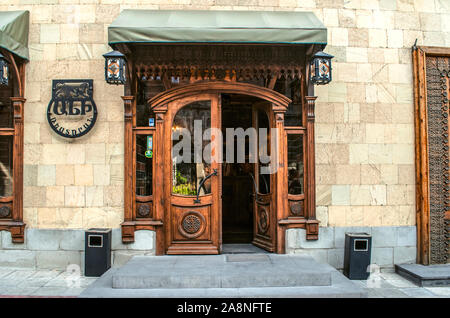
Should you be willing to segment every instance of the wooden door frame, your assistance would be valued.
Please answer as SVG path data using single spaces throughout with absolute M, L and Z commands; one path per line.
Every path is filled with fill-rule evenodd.
M 429 151 L 428 142 L 428 126 L 427 103 L 426 61 L 428 56 L 450 57 L 450 48 L 430 47 L 423 46 L 419 47 L 413 47 L 412 57 L 413 63 L 414 108 L 415 122 L 415 155 L 416 189 L 416 215 L 417 237 L 417 263 L 426 265 L 430 264 L 430 189 L 428 151 Z
M 132 146 L 134 132 L 142 128 L 135 127 L 136 107 L 136 98 L 132 96 L 123 96 L 124 104 L 124 149 L 124 188 L 124 221 L 121 225 L 122 231 L 122 242 L 127 243 L 134 242 L 134 234 L 136 230 L 151 230 L 156 232 L 156 255 L 163 255 L 165 251 L 165 207 L 164 180 L 161 172 L 164 165 L 164 154 L 168 147 L 164 143 L 163 131 L 169 102 L 174 100 L 203 93 L 236 94 L 253 96 L 271 103 L 274 126 L 279 131 L 278 138 L 279 151 L 278 168 L 274 181 L 274 204 L 276 212 L 276 253 L 285 253 L 285 238 L 286 230 L 292 228 L 301 228 L 306 229 L 306 239 L 318 239 L 318 221 L 315 216 L 314 144 L 314 120 L 315 96 L 305 96 L 305 90 L 302 90 L 302 101 L 304 114 L 307 118 L 306 133 L 309 137 L 306 147 L 308 155 L 305 159 L 305 173 L 309 176 L 306 190 L 305 201 L 306 207 L 304 217 L 297 217 L 290 212 L 288 200 L 287 151 L 287 131 L 284 126 L 284 115 L 291 101 L 289 98 L 269 88 L 241 82 L 216 80 L 217 81 L 200 81 L 185 85 L 174 87 L 160 93 L 147 101 L 155 114 L 154 143 L 154 165 L 152 207 L 153 212 L 150 217 L 143 219 L 136 218 L 133 203 L 135 196 L 133 189 L 133 153 Z

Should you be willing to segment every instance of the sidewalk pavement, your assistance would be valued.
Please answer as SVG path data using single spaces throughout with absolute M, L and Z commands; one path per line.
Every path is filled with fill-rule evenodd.
M 0 297 L 76 297 L 86 288 L 98 278 L 92 277 L 79 276 L 60 270 L 29 270 L 9 268 L 0 268 Z M 369 298 L 403 298 L 407 297 L 422 298 L 450 298 L 450 286 L 446 287 L 419 287 L 402 277 L 393 272 L 383 272 L 378 275 L 380 279 L 373 284 L 362 281 L 352 281 L 355 283 L 367 289 Z

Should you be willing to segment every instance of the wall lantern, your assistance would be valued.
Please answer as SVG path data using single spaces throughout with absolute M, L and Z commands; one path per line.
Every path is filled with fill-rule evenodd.
M 328 54 L 321 51 L 315 54 L 311 62 L 310 69 L 310 79 L 313 84 L 320 85 L 328 84 L 332 79 L 332 75 L 331 60 L 334 56 Z
M 118 51 L 113 51 L 103 55 L 105 59 L 105 79 L 107 83 L 119 85 L 120 84 L 125 84 L 126 80 L 126 74 L 125 76 L 126 68 L 126 64 L 125 55 Z
M 8 85 L 9 75 L 9 68 L 8 63 L 4 56 L 0 53 L 0 86 L 6 86 Z

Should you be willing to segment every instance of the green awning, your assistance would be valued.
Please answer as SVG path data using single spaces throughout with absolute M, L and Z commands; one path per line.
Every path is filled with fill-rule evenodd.
M 124 10 L 108 28 L 108 40 L 110 45 L 121 43 L 242 43 L 299 44 L 318 44 L 327 45 L 327 29 L 312 12 L 264 11 L 231 11 L 149 10 Z
M 29 60 L 28 42 L 29 22 L 29 11 L 2 11 L 0 14 L 0 47 L 1 47 L 11 52 L 24 59 Z

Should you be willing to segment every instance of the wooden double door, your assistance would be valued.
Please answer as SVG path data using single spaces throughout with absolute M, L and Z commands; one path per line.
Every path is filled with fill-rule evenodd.
M 164 220 L 165 250 L 166 254 L 220 254 L 222 249 L 222 188 L 223 162 L 228 159 L 223 151 L 222 117 L 222 95 L 218 93 L 203 93 L 170 101 L 167 105 L 166 119 L 164 123 L 164 163 L 162 172 L 164 176 L 164 201 L 165 215 Z M 271 110 L 271 103 L 263 101 L 252 105 L 252 127 L 255 128 L 257 141 L 248 147 L 255 147 L 253 152 L 258 158 L 249 163 L 249 174 L 254 181 L 253 193 L 249 198 L 253 207 L 253 244 L 272 252 L 276 250 L 275 180 L 274 174 L 263 173 L 269 164 L 258 159 L 260 153 L 270 154 L 270 130 L 276 125 Z M 267 149 L 261 149 L 259 138 L 265 138 Z M 267 134 L 261 136 L 259 128 L 268 128 Z

